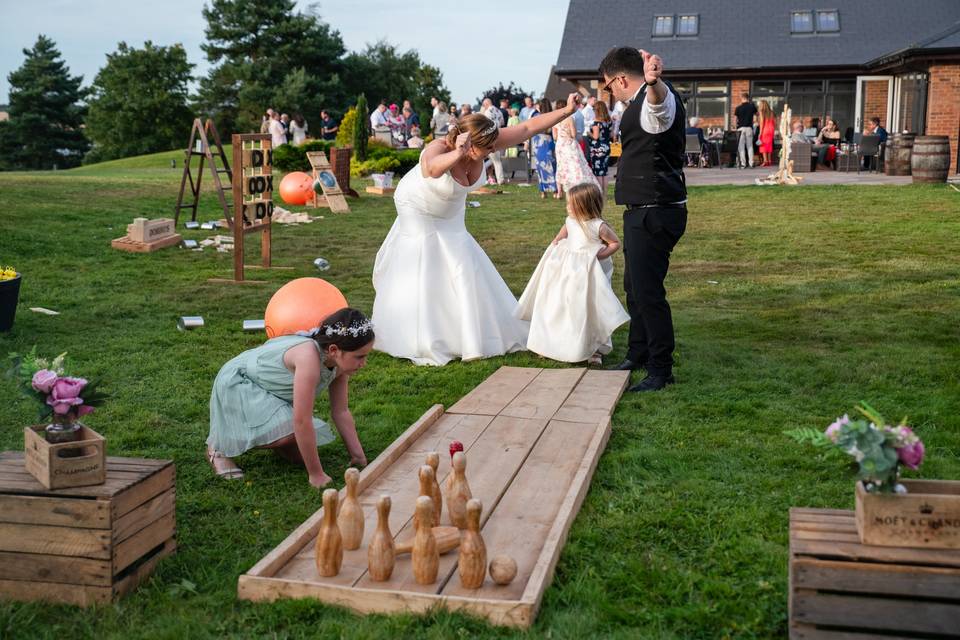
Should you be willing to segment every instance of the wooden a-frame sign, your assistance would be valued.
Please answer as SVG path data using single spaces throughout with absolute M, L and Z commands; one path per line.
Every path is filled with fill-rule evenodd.
M 314 180 L 319 182 L 327 205 L 334 213 L 346 213 L 350 210 L 339 184 L 324 152 L 320 151 L 314 151 L 306 154 L 312 168 Z M 319 194 L 314 193 L 313 206 L 321 206 Z

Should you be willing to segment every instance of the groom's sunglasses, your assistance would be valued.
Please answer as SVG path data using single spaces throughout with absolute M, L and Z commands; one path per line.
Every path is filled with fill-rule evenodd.
M 621 74 L 615 76 L 606 84 L 605 84 L 602 90 L 606 92 L 610 92 L 610 87 L 613 83 L 615 81 L 619 78 L 621 77 L 625 77 L 625 75 Z

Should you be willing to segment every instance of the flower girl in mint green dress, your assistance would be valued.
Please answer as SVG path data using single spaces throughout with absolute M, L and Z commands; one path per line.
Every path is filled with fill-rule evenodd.
M 229 479 L 243 478 L 243 472 L 231 458 L 254 448 L 272 449 L 288 460 L 305 466 L 312 486 L 320 488 L 332 480 L 323 470 L 316 447 L 335 440 L 328 424 L 312 415 L 316 395 L 328 387 L 332 419 L 351 457 L 350 465 L 365 466 L 366 460 L 348 404 L 348 378 L 364 366 L 374 341 L 373 326 L 362 313 L 354 309 L 346 308 L 332 314 L 312 331 L 272 338 L 261 346 L 242 353 L 225 364 L 215 379 L 210 400 L 210 430 L 207 442 L 207 458 L 217 475 Z

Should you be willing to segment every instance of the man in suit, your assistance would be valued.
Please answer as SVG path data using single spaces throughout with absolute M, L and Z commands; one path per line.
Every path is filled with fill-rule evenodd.
M 671 252 L 685 231 L 687 219 L 687 196 L 684 177 L 686 116 L 682 100 L 670 84 L 662 79 L 663 62 L 660 57 L 641 50 L 621 46 L 610 51 L 599 65 L 606 91 L 610 91 L 615 99 L 630 103 L 621 117 L 620 130 L 622 153 L 618 165 L 615 192 L 616 203 L 626 206 L 624 217 L 624 254 L 626 266 L 624 278 L 628 311 L 631 317 L 628 348 L 625 360 L 613 368 L 621 370 L 646 369 L 646 378 L 628 389 L 635 392 L 658 391 L 675 381 L 672 372 L 675 343 L 671 312 L 664 287 Z

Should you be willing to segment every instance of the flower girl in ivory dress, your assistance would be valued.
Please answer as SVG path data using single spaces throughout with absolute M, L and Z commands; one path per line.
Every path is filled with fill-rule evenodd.
M 529 350 L 552 359 L 569 362 L 587 361 L 592 365 L 601 365 L 601 356 L 612 349 L 611 335 L 616 328 L 630 319 L 610 285 L 613 268 L 611 257 L 620 247 L 619 238 L 602 218 L 603 198 L 595 183 L 575 185 L 568 193 L 565 224 L 545 252 L 519 301 L 515 316 L 531 322 L 527 346 Z

